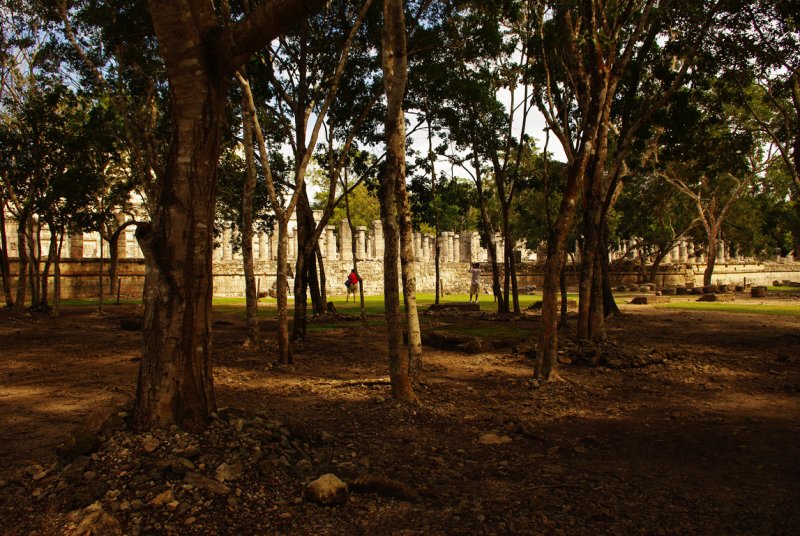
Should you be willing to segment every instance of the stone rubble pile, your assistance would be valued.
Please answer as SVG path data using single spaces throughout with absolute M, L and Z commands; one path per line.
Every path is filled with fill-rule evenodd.
M 312 433 L 302 426 L 291 426 L 262 415 L 252 415 L 230 408 L 214 413 L 211 425 L 201 434 L 186 433 L 176 427 L 147 434 L 137 434 L 124 429 L 125 412 L 118 412 L 113 423 L 98 435 L 84 430 L 75 433 L 57 450 L 61 460 L 47 467 L 32 464 L 10 481 L 1 483 L 5 493 L 31 500 L 55 515 L 61 525 L 57 533 L 73 536 L 95 534 L 211 534 L 229 531 L 250 533 L 270 526 L 269 518 L 288 523 L 305 501 L 328 506 L 341 504 L 349 499 L 347 484 L 330 473 L 312 482 L 313 473 L 340 466 L 322 463 L 316 446 L 331 443 L 335 437 L 326 432 Z M 398 482 L 393 489 L 405 489 Z M 356 485 L 353 491 L 367 490 Z

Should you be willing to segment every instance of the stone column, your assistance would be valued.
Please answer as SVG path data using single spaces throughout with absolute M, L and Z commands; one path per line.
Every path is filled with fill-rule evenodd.
M 679 261 L 682 262 L 686 262 L 688 257 L 687 252 L 687 243 L 685 239 L 681 239 L 679 242 Z
M 231 231 L 230 227 L 226 225 L 223 229 L 221 242 L 222 248 L 222 260 L 226 261 L 231 260 L 232 256 L 231 241 Z
M 296 229 L 290 229 L 288 232 L 288 237 L 287 260 L 291 260 L 296 258 L 296 238 L 297 234 Z
M 265 232 L 262 231 L 258 233 L 258 249 L 259 253 L 258 256 L 258 260 L 265 260 L 269 259 L 267 250 L 268 246 L 267 236 Z
M 335 226 L 331 225 L 327 225 L 325 229 L 325 253 L 327 261 L 333 261 L 337 259 L 336 237 L 334 233 Z
M 678 260 L 679 256 L 679 247 L 676 243 L 670 251 L 669 256 L 671 262 L 675 262 Z
M 279 238 L 277 229 L 275 229 L 269 237 L 270 247 L 270 260 L 277 260 L 279 244 Z
M 420 260 L 423 262 L 428 262 L 431 256 L 430 249 L 429 236 L 422 234 L 420 236 Z
M 453 252 L 453 262 L 460 262 L 460 244 L 461 246 L 460 237 L 458 234 L 453 234 L 452 248 Z
M 419 261 L 423 261 L 422 242 L 422 237 L 420 232 L 414 232 L 413 234 L 414 254 L 415 260 Z
M 373 238 L 373 253 L 372 257 L 377 260 L 381 260 L 383 259 L 385 243 L 383 235 L 382 225 L 380 220 L 374 220 L 371 225 Z
M 356 241 L 356 256 L 357 260 L 364 260 L 366 256 L 366 232 L 367 228 L 364 226 L 357 226 L 356 229 L 357 234 Z
M 352 261 L 352 247 L 351 234 L 348 219 L 342 219 L 339 229 L 339 256 L 340 260 L 350 262 Z
M 82 232 L 78 232 L 74 233 L 70 233 L 69 236 L 70 247 L 69 248 L 69 254 L 70 258 L 77 259 L 82 259 L 84 255 L 84 240 Z
M 719 240 L 717 243 L 716 261 L 719 262 L 724 262 L 725 260 L 725 245 L 723 240 Z
M 440 252 L 440 258 L 443 263 L 449 262 L 450 258 L 450 251 L 448 246 L 450 245 L 446 231 L 440 233 L 440 235 L 437 239 L 439 244 Z

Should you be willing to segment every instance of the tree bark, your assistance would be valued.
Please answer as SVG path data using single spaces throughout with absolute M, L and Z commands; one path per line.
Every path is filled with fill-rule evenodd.
M 406 173 L 405 166 L 405 134 L 404 121 L 401 108 L 400 121 L 402 152 L 403 158 L 400 162 L 401 168 L 395 183 L 395 194 L 399 219 L 401 269 L 406 320 L 406 327 L 408 334 L 408 353 L 410 373 L 413 382 L 417 382 L 421 380 L 422 358 L 422 346 L 420 325 L 417 311 L 416 290 L 416 270 L 414 252 L 412 220 L 405 180 Z
M 296 22 L 324 5 L 324 0 L 268 0 L 242 19 L 220 31 L 212 4 L 201 0 L 149 0 L 149 9 L 170 85 L 172 125 L 172 139 L 168 156 L 158 186 L 157 207 L 150 224 L 139 225 L 136 234 L 145 256 L 147 268 L 144 292 L 145 310 L 143 324 L 144 350 L 138 378 L 132 424 L 139 429 L 151 429 L 176 424 L 188 430 L 203 430 L 215 405 L 211 366 L 212 231 L 215 213 L 216 176 L 220 150 L 220 133 L 231 76 L 253 53 Z
M 258 290 L 256 284 L 252 244 L 253 236 L 253 216 L 254 198 L 257 180 L 253 138 L 253 125 L 250 116 L 245 111 L 248 105 L 243 101 L 242 108 L 243 144 L 244 148 L 246 168 L 246 175 L 242 193 L 242 252 L 245 283 L 247 339 L 250 344 L 257 347 L 261 346 L 261 341 L 258 314 Z M 245 95 L 241 97 L 245 101 Z
M 9 307 L 14 307 L 14 299 L 12 295 L 11 284 L 10 265 L 8 253 L 8 247 L 5 223 L 5 205 L 1 203 L 0 208 L 0 270 L 2 273 L 2 282 L 6 306 Z
M 385 126 L 386 146 L 386 167 L 381 186 L 381 217 L 385 240 L 384 269 L 385 311 L 388 335 L 390 377 L 393 395 L 396 399 L 415 401 L 416 396 L 413 390 L 409 360 L 401 355 L 402 337 L 402 322 L 400 313 L 398 284 L 399 230 L 396 200 L 397 181 L 404 180 L 403 173 L 405 162 L 405 141 L 403 111 L 402 107 L 407 77 L 407 56 L 405 26 L 402 0 L 385 0 L 383 8 L 384 25 L 382 31 L 382 64 L 387 105 Z
M 27 252 L 26 235 L 25 229 L 28 224 L 27 220 L 29 216 L 25 211 L 18 215 L 17 238 L 18 236 L 18 274 L 17 289 L 14 309 L 17 314 L 21 314 L 24 310 L 25 304 L 27 285 L 28 264 L 29 260 Z

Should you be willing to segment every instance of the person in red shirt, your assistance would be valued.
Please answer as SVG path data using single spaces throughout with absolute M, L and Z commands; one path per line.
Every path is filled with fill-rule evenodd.
M 355 294 L 356 290 L 361 279 L 356 273 L 355 269 L 352 269 L 346 281 L 347 291 L 346 303 L 348 302 L 351 293 L 355 302 L 356 297 Z

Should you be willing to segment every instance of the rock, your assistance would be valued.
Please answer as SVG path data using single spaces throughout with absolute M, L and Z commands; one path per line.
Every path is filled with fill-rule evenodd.
M 160 441 L 156 438 L 151 436 L 146 436 L 142 441 L 143 447 L 146 453 L 151 453 L 157 449 L 160 445 Z
M 87 513 L 78 524 L 74 531 L 67 533 L 73 536 L 114 536 L 123 534 L 120 522 L 115 518 L 103 510 L 99 509 Z
M 216 479 L 223 483 L 226 480 L 232 480 L 236 478 L 241 475 L 243 469 L 241 464 L 235 464 L 229 465 L 226 463 L 222 463 L 216 468 L 215 473 Z
M 192 516 L 190 516 L 184 520 L 183 524 L 188 526 L 194 524 L 197 520 L 197 518 Z
M 88 455 L 95 451 L 99 446 L 99 439 L 96 433 L 84 427 L 73 430 L 67 437 L 56 449 L 56 454 L 64 461 L 68 462 L 82 455 Z
M 329 473 L 322 476 L 308 485 L 305 490 L 304 496 L 307 501 L 317 503 L 324 506 L 339 505 L 343 504 L 347 501 L 348 488 L 347 484 L 334 475 Z
M 231 488 L 217 481 L 194 472 L 188 472 L 184 478 L 184 482 L 192 485 L 200 489 L 220 495 L 224 495 L 231 492 Z
M 174 495 L 173 490 L 169 489 L 160 493 L 153 498 L 150 502 L 151 505 L 158 507 L 165 505 L 174 501 Z
M 304 478 L 310 475 L 313 469 L 313 465 L 309 460 L 305 459 L 300 459 L 295 466 L 295 471 L 299 477 Z
M 358 478 L 352 482 L 351 487 L 352 491 L 356 493 L 375 493 L 382 496 L 412 502 L 419 500 L 419 494 L 409 485 L 404 482 L 377 475 L 367 475 Z
M 504 435 L 499 435 L 491 433 L 486 433 L 481 436 L 478 440 L 480 444 L 489 445 L 497 445 L 509 443 L 512 441 L 511 437 Z

